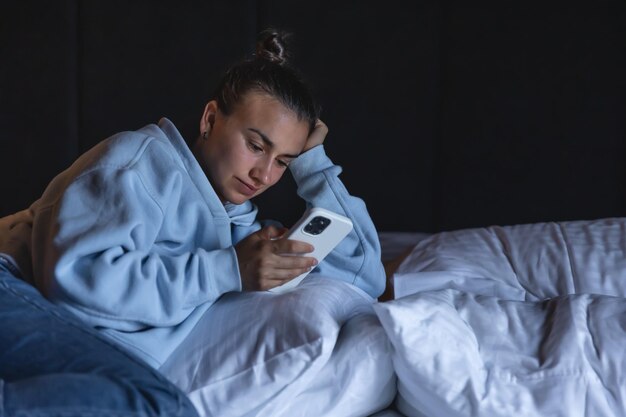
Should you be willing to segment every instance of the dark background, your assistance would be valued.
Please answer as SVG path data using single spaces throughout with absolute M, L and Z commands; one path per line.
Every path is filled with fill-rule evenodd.
M 166 115 L 188 139 L 197 136 L 200 116 L 223 69 L 252 51 L 257 32 L 271 24 L 293 32 L 294 60 L 316 92 L 323 107 L 322 119 L 331 127 L 326 146 L 333 160 L 344 168 L 342 179 L 351 192 L 365 200 L 379 231 L 436 231 L 489 225 L 600 218 L 626 215 L 626 4 L 623 0 L 558 2 L 499 1 L 310 1 L 64 1 L 2 0 L 0 8 L 0 216 L 25 208 L 40 195 L 49 181 L 89 147 L 117 131 L 137 129 Z M 257 200 L 263 215 L 291 224 L 303 209 L 289 175 L 282 182 Z

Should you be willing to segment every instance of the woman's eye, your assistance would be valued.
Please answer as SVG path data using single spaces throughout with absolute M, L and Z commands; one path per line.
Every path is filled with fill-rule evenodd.
M 256 142 L 249 141 L 248 144 L 248 146 L 252 151 L 257 152 L 262 152 L 263 150 L 263 148 L 255 143 Z
M 277 160 L 278 165 L 283 168 L 287 168 L 289 164 L 290 163 L 281 160 Z

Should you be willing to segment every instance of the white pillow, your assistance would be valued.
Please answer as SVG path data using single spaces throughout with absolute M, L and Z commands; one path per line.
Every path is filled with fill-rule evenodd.
M 511 300 L 539 300 L 562 295 L 578 293 L 589 293 L 620 296 L 626 296 L 626 240 L 623 233 L 626 228 L 626 218 L 609 218 L 605 219 L 528 224 L 509 226 L 495 226 L 438 233 L 420 241 L 400 265 L 394 275 L 395 298 L 419 292 L 449 288 Z
M 284 295 L 265 292 L 227 293 L 208 310 L 189 336 L 159 369 L 187 394 L 202 416 L 231 416 L 280 415 L 278 411 L 304 391 L 330 358 L 342 325 L 351 318 L 361 313 L 371 312 L 372 298 L 358 288 L 338 280 L 326 279 L 317 274 L 312 274 L 297 287 Z
M 461 294 L 453 290 L 418 293 L 387 302 L 375 304 L 374 308 L 393 346 L 393 360 L 398 380 L 398 393 L 395 404 L 399 411 L 408 416 L 457 417 L 473 415 L 474 405 L 487 395 L 484 391 L 485 382 L 484 366 L 476 337 L 471 328 L 460 315 L 455 304 L 453 294 Z
M 391 345 L 386 334 L 372 308 L 370 313 L 360 314 L 350 319 L 342 328 L 335 348 L 327 364 L 322 368 L 313 381 L 292 401 L 288 402 L 280 411 L 279 416 L 300 417 L 335 416 L 339 417 L 368 416 L 387 407 L 396 396 L 396 377 L 391 357 Z

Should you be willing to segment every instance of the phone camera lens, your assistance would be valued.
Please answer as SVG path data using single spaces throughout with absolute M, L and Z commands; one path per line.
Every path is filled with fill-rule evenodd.
M 327 228 L 330 223 L 330 219 L 320 216 L 316 216 L 305 226 L 304 231 L 312 235 L 317 235 L 323 232 Z

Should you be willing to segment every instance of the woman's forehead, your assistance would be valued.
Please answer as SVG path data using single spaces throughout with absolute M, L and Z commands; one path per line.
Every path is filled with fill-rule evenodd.
M 243 97 L 229 117 L 230 121 L 239 124 L 239 127 L 256 133 L 272 142 L 278 148 L 282 149 L 287 153 L 299 153 L 304 145 L 308 134 L 309 127 L 307 122 L 300 120 L 295 112 L 285 106 L 282 102 L 266 93 L 252 92 Z

